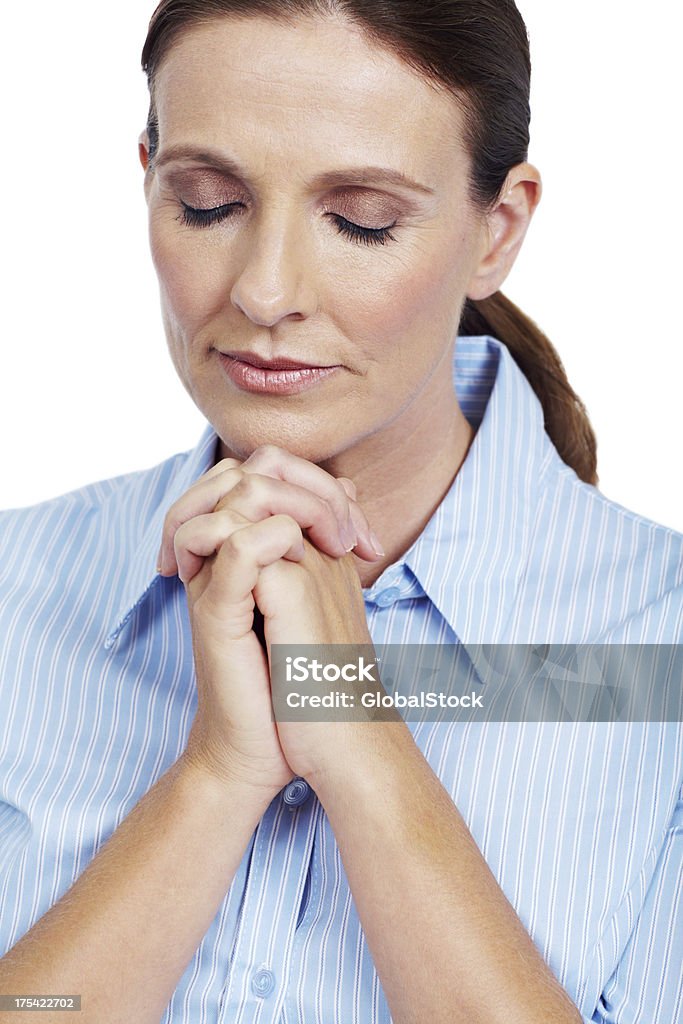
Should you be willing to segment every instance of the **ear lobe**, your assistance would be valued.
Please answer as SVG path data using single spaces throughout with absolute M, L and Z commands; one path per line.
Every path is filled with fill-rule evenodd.
M 486 218 L 485 235 L 482 257 L 470 283 L 466 298 L 474 300 L 485 299 L 499 290 L 513 266 L 542 193 L 542 183 L 538 170 L 527 162 L 516 166 L 511 170 L 500 200 Z

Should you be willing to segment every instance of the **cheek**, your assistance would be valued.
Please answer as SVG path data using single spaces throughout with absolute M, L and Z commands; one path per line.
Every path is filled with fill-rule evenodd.
M 158 277 L 163 310 L 167 321 L 176 332 L 191 336 L 198 328 L 223 307 L 229 290 L 225 268 L 218 267 L 215 255 L 198 236 L 193 236 L 187 231 L 152 216 L 150 220 L 150 246 L 152 258 Z
M 368 341 L 391 345 L 394 356 L 403 348 L 414 348 L 416 341 L 424 345 L 425 358 L 429 355 L 431 341 L 441 343 L 449 339 L 456 329 L 467 286 L 466 258 L 464 253 L 453 255 L 452 242 L 450 246 L 438 246 L 436 251 L 415 250 L 407 256 L 378 255 L 383 264 L 375 273 L 366 272 L 360 282 L 356 280 L 354 289 L 349 281 L 348 296 L 354 295 L 355 326 Z M 444 257 L 447 252 L 452 253 L 450 258 Z

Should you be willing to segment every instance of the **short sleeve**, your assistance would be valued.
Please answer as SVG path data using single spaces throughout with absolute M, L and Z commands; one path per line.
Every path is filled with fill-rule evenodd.
M 683 794 L 682 790 L 663 844 L 653 878 L 631 936 L 616 969 L 605 986 L 593 1016 L 584 1020 L 584 1024 L 672 1024 L 683 1019 L 683 901 L 681 894 L 683 875 Z

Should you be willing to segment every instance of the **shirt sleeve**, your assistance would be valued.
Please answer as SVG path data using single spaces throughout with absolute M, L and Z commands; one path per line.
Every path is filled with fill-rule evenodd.
M 663 844 L 652 881 L 634 928 L 622 957 L 604 989 L 592 1018 L 583 1017 L 584 1024 L 672 1024 L 683 1020 L 683 900 L 681 895 L 683 874 L 683 793 L 682 789 Z
M 11 866 L 24 849 L 30 838 L 31 830 L 29 821 L 26 815 L 15 807 L 5 802 L 0 799 L 0 881 L 4 880 Z M 2 894 L 2 886 L 0 886 L 0 897 Z

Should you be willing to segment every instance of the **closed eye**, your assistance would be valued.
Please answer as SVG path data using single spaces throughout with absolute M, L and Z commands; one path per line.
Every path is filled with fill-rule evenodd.
M 395 237 L 391 234 L 391 230 L 396 226 L 396 222 L 388 227 L 376 229 L 360 226 L 339 215 L 333 214 L 330 215 L 337 225 L 339 232 L 357 242 L 368 245 L 386 244 L 387 240 L 396 241 Z
M 183 211 L 180 217 L 181 222 L 187 226 L 192 227 L 207 227 L 222 222 L 230 216 L 235 208 L 244 205 L 238 202 L 235 202 L 208 209 L 199 209 L 193 208 L 182 202 Z
M 384 228 L 370 228 L 358 225 L 337 214 L 328 214 L 336 224 L 339 233 L 359 244 L 372 245 L 385 245 L 388 240 L 396 241 L 395 236 L 391 234 L 392 229 L 396 226 L 396 222 Z M 237 209 L 243 206 L 239 201 L 207 209 L 199 209 L 191 207 L 187 203 L 182 203 L 183 210 L 179 219 L 185 225 L 192 228 L 206 228 L 222 222 L 232 216 Z

